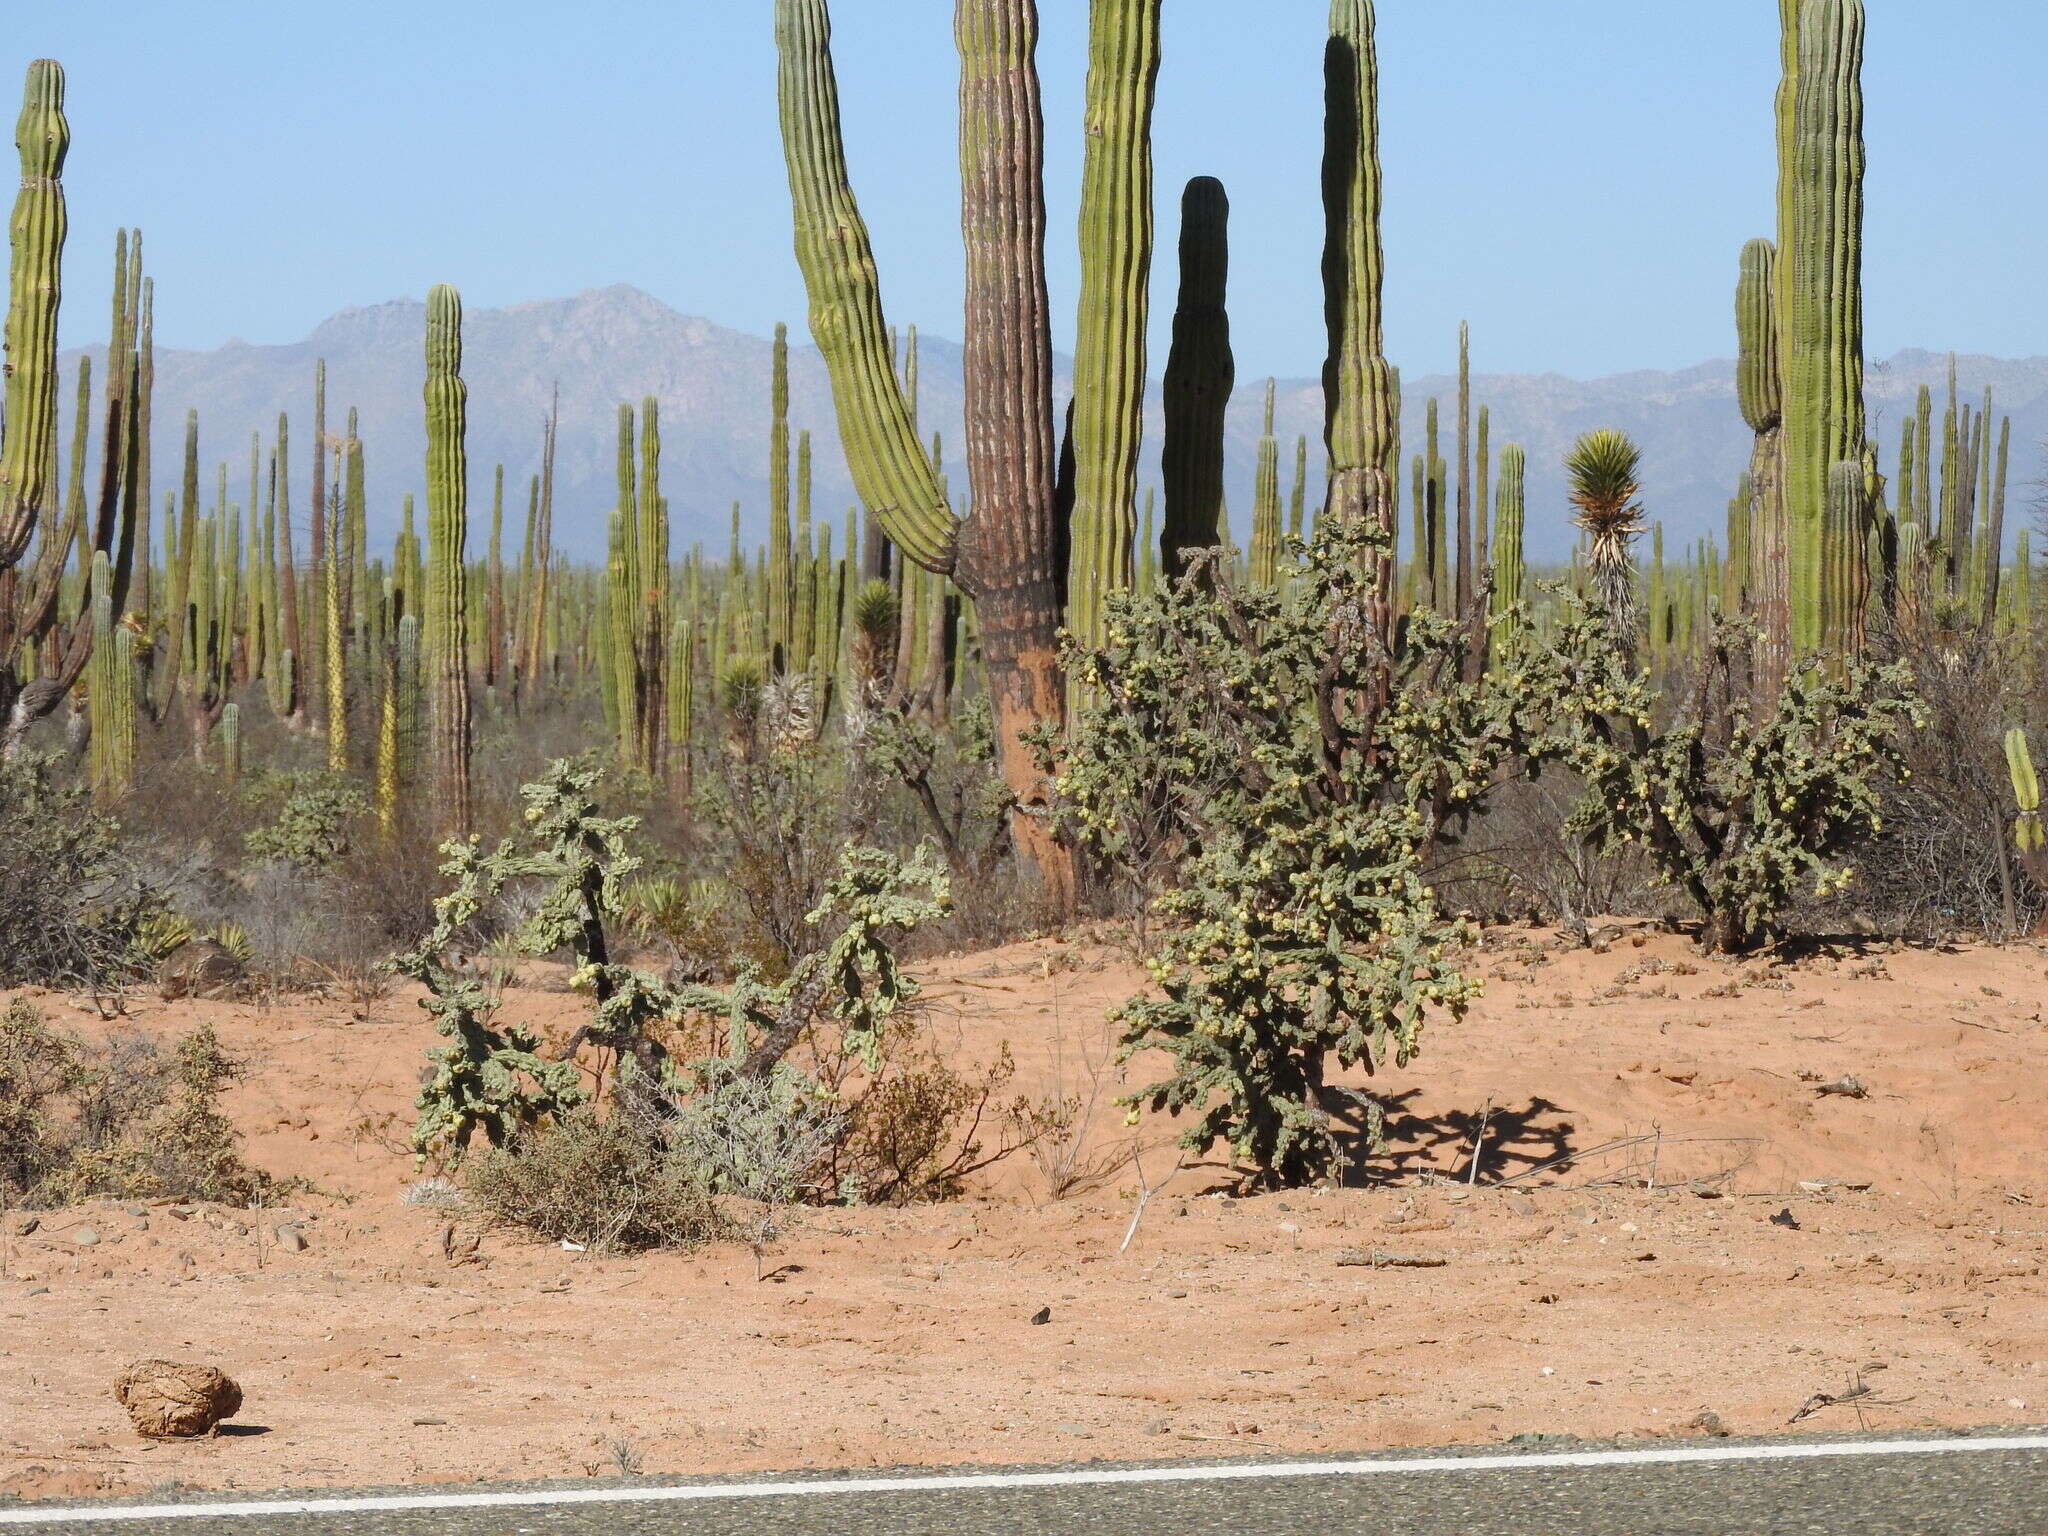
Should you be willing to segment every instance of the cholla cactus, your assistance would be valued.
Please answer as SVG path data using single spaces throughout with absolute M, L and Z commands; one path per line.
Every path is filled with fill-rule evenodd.
M 1059 780 L 1072 824 L 1113 864 L 1167 859 L 1156 908 L 1177 921 L 1148 965 L 1162 997 L 1131 1002 L 1118 1012 L 1124 1058 L 1159 1049 L 1172 1058 L 1171 1072 L 1123 1101 L 1193 1117 L 1181 1144 L 1197 1152 L 1223 1140 L 1259 1183 L 1290 1184 L 1328 1173 L 1337 1159 L 1326 1073 L 1407 1063 L 1432 1011 L 1457 1017 L 1480 988 L 1449 959 L 1466 929 L 1441 917 L 1421 872 L 1424 849 L 1456 828 L 1520 756 L 1539 750 L 1543 715 L 1557 682 L 1513 658 L 1489 673 L 1467 668 L 1472 629 L 1431 611 L 1411 613 L 1390 650 L 1379 641 L 1374 614 L 1387 538 L 1372 511 L 1327 514 L 1309 547 L 1289 539 L 1286 555 L 1303 563 L 1286 584 L 1240 584 L 1228 563 L 1203 554 L 1186 577 L 1110 605 L 1105 646 L 1071 659 L 1088 698 Z

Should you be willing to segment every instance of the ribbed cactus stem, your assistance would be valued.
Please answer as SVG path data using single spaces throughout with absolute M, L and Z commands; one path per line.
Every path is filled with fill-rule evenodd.
M 1153 244 L 1151 119 L 1156 89 L 1162 0 L 1091 0 L 1081 188 L 1080 267 L 1071 437 L 1074 459 L 1067 626 L 1081 645 L 1101 644 L 1105 596 L 1131 586 L 1146 358 L 1149 279 Z
M 242 776 L 243 764 L 240 706 L 235 701 L 223 705 L 219 724 L 221 743 L 221 765 L 223 776 L 231 786 Z
M 1784 503 L 1789 545 L 1792 645 L 1796 653 L 1840 655 L 1861 645 L 1865 507 L 1836 505 L 1835 466 L 1862 461 L 1864 442 L 1861 264 L 1863 148 L 1861 68 L 1864 27 L 1864 0 L 1797 0 L 1785 12 L 1797 29 L 1788 41 L 1790 109 L 1781 143 L 1780 223 L 1776 280 L 1782 378 Z
M 871 241 L 852 192 L 840 127 L 838 97 L 830 50 L 830 24 L 825 0 L 775 0 L 779 108 L 793 212 L 796 254 L 808 295 L 810 329 L 831 379 L 841 441 L 856 488 L 896 545 L 912 560 L 928 569 L 949 570 L 953 559 L 954 519 L 922 448 L 903 392 L 896 380 Z
M 1226 301 L 1228 254 L 1228 201 L 1222 182 L 1203 175 L 1189 180 L 1182 196 L 1179 247 L 1180 285 L 1162 391 L 1163 439 L 1161 469 L 1165 513 L 1159 546 L 1160 565 L 1170 578 L 1180 574 L 1185 553 L 1219 544 L 1223 490 L 1225 413 L 1235 378 Z
M 640 430 L 640 469 L 636 494 L 636 562 L 640 583 L 637 606 L 637 639 L 640 693 L 638 705 L 640 764 L 647 773 L 658 776 L 662 770 L 666 732 L 665 697 L 670 621 L 670 544 L 667 505 L 661 491 L 660 472 L 661 444 L 658 401 L 651 394 L 642 400 Z
M 1262 433 L 1257 450 L 1251 532 L 1248 554 L 1249 578 L 1256 585 L 1271 587 L 1278 583 L 1281 508 L 1279 487 L 1278 444 L 1274 434 L 1275 381 L 1269 378 L 1265 386 Z
M 4 438 L 0 438 L 0 571 L 14 567 L 25 553 L 43 510 L 56 449 L 58 395 L 57 324 L 61 292 L 61 256 L 68 225 L 61 175 L 70 139 L 63 108 L 65 74 L 55 60 L 37 59 L 28 66 L 15 140 L 19 155 L 19 186 L 9 223 L 9 295 L 5 325 Z
M 427 303 L 425 404 L 429 566 L 425 611 L 425 660 L 429 714 L 432 791 L 441 828 L 462 836 L 468 832 L 472 816 L 470 778 L 471 730 L 467 656 L 466 549 L 466 387 L 461 379 L 462 321 L 460 297 L 452 286 L 438 283 L 430 290 Z
M 2044 832 L 2040 811 L 2040 791 L 2025 732 L 2019 727 L 2008 729 L 2004 739 L 2004 747 L 2018 814 L 2014 826 L 2015 845 L 2024 853 L 2040 852 L 2044 846 Z
M 794 590 L 792 556 L 793 543 L 791 514 L 788 349 L 786 324 L 777 321 L 771 353 L 771 381 L 769 471 L 769 625 L 776 666 L 787 666 L 794 638 L 793 615 Z M 915 422 L 914 349 L 909 407 Z
M 1397 386 L 1384 354 L 1382 310 L 1381 175 L 1378 134 L 1375 16 L 1371 0 L 1332 0 L 1324 63 L 1325 110 L 1322 179 L 1325 226 L 1322 273 L 1328 346 L 1323 372 L 1326 442 L 1330 459 L 1329 509 L 1338 516 L 1355 519 L 1371 513 L 1388 540 L 1379 575 L 1380 601 L 1375 623 L 1389 635 L 1393 609 L 1394 538 L 1397 531 L 1395 489 L 1399 465 Z
M 1522 445 L 1510 442 L 1502 446 L 1494 495 L 1494 523 L 1491 544 L 1492 591 L 1490 604 L 1496 651 L 1510 644 L 1514 638 L 1513 613 L 1525 599 L 1526 573 L 1524 539 L 1526 456 Z

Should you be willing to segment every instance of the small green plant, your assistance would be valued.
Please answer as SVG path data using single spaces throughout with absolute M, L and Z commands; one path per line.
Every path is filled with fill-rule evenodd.
M 1470 664 L 1468 629 L 1427 611 L 1388 626 L 1374 575 L 1386 537 L 1362 519 L 1327 520 L 1313 545 L 1289 540 L 1296 576 L 1276 587 L 1240 586 L 1226 560 L 1198 553 L 1185 576 L 1146 595 L 1113 598 L 1103 648 L 1071 658 L 1085 706 L 1059 785 L 1081 834 L 1113 855 L 1137 804 L 1152 835 L 1182 849 L 1176 881 L 1156 902 L 1172 925 L 1148 965 L 1162 997 L 1132 1000 L 1119 1011 L 1122 1057 L 1163 1049 L 1173 1071 L 1123 1102 L 1194 1117 L 1181 1142 L 1196 1152 L 1222 1140 L 1259 1185 L 1290 1185 L 1331 1173 L 1339 1161 L 1331 1070 L 1407 1063 L 1433 1010 L 1457 1017 L 1480 989 L 1452 960 L 1467 928 L 1441 916 L 1421 873 L 1423 852 L 1482 808 L 1487 793 L 1542 750 L 1552 682 L 1519 658 L 1484 674 Z
M 351 851 L 353 837 L 371 806 L 362 790 L 347 781 L 325 775 L 291 780 L 273 821 L 248 833 L 243 841 L 247 852 L 254 859 L 279 861 L 305 873 L 326 869 Z

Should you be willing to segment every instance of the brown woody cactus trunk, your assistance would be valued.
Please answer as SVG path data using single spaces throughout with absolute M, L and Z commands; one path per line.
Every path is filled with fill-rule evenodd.
M 960 130 L 963 234 L 966 260 L 965 391 L 966 456 L 974 506 L 959 535 L 956 582 L 973 598 L 1005 779 L 1016 798 L 1012 835 L 1040 872 L 1055 910 L 1070 910 L 1074 897 L 1074 855 L 1056 836 L 1048 816 L 1049 786 L 1022 734 L 1034 727 L 1064 720 L 1064 686 L 1056 642 L 1060 608 L 1060 541 L 1056 524 L 1051 345 L 1044 262 L 1043 125 L 1035 61 L 1037 22 L 1034 0 L 957 0 L 955 31 L 961 59 Z

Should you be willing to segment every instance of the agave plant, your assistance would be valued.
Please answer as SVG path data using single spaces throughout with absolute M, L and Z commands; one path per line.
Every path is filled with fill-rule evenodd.
M 1580 510 L 1573 522 L 1588 535 L 1587 563 L 1597 597 L 1608 614 L 1613 636 L 1622 649 L 1631 648 L 1636 626 L 1635 564 L 1632 545 L 1641 528 L 1642 509 L 1638 502 L 1641 450 L 1625 433 L 1612 429 L 1598 429 L 1582 434 L 1564 459 L 1571 503 Z

